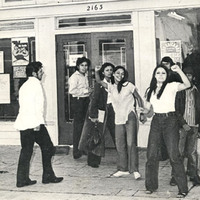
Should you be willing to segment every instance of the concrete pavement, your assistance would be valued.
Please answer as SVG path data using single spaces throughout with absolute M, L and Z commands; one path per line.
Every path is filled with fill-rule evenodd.
M 0 199 L 4 200 L 62 200 L 128 200 L 133 199 L 138 200 L 167 199 L 177 199 L 176 196 L 178 192 L 177 186 L 173 187 L 169 185 L 171 169 L 169 161 L 160 162 L 159 177 L 159 187 L 158 191 L 150 195 L 145 194 L 144 179 L 145 174 L 144 173 L 146 158 L 146 150 L 139 150 L 140 165 L 139 169 L 143 177 L 139 180 L 134 180 L 133 175 L 117 178 L 109 176 L 116 171 L 116 153 L 115 149 L 106 149 L 106 155 L 103 159 L 99 168 L 92 168 L 86 165 L 86 155 L 77 160 L 72 159 L 72 150 L 70 150 L 68 156 L 66 153 L 56 154 L 53 159 L 53 167 L 57 176 L 63 176 L 64 180 L 60 183 L 56 184 L 42 184 L 41 180 L 42 174 L 41 156 L 40 149 L 35 145 L 34 154 L 31 164 L 30 173 L 30 179 L 37 180 L 37 184 L 21 188 L 16 188 L 16 176 L 17 164 L 20 150 L 20 146 L 0 146 Z M 190 191 L 185 199 L 195 200 L 200 199 L 200 186 L 193 187 L 191 182 L 188 182 Z

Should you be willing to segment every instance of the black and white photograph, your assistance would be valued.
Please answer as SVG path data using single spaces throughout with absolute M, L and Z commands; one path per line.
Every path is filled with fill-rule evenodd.
M 0 139 L 0 199 L 5 200 L 146 200 L 154 199 L 161 200 L 183 199 L 194 200 L 199 200 L 200 188 L 200 0 L 43 0 L 0 0 Z

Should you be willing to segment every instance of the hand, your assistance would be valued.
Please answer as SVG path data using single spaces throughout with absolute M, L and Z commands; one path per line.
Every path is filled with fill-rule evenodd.
M 180 70 L 181 72 L 181 68 L 177 65 L 173 65 L 172 67 L 171 65 L 171 70 L 178 73 Z
M 147 117 L 142 113 L 140 113 L 140 122 L 144 123 L 143 124 L 147 121 Z
M 184 124 L 183 127 L 184 130 L 186 131 L 190 131 L 191 129 L 191 128 L 188 124 Z
M 143 113 L 144 112 L 144 108 L 142 107 L 137 107 L 136 109 L 138 113 Z
M 96 122 L 98 122 L 98 118 L 89 118 L 91 121 L 95 123 Z
M 90 87 L 88 87 L 88 93 L 91 94 L 92 93 L 94 89 Z
M 35 126 L 34 131 L 40 131 L 40 125 L 36 127 Z
M 95 72 L 98 72 L 101 68 L 101 66 L 95 66 Z

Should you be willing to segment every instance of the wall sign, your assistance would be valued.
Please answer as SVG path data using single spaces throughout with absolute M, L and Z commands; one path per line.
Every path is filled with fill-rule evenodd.
M 0 104 L 10 104 L 10 74 L 0 74 Z
M 13 66 L 13 78 L 26 78 L 26 66 Z
M 85 10 L 90 11 L 96 11 L 103 10 L 103 4 L 90 4 L 92 5 L 87 5 L 87 9 Z
M 29 53 L 28 42 L 28 38 L 12 38 L 12 46 L 11 44 L 12 52 L 12 64 L 13 66 L 22 65 L 27 65 L 29 62 Z
M 175 64 L 176 63 L 181 63 L 181 40 L 177 40 L 175 41 L 161 41 L 160 44 L 161 54 L 161 58 L 165 57 L 166 56 L 167 56 L 171 57 Z

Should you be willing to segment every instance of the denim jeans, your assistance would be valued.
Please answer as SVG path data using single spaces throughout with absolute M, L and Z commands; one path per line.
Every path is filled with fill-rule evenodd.
M 126 124 L 118 125 L 115 126 L 115 131 L 117 153 L 118 153 L 117 169 L 121 171 L 127 171 L 127 170 L 131 173 L 135 172 L 133 171 L 138 171 L 138 156 L 137 141 L 138 121 L 138 120 L 134 112 L 131 112 L 128 117 L 128 122 L 127 120 Z
M 159 161 L 158 157 L 160 149 L 161 141 L 162 139 L 166 147 L 168 155 L 169 155 L 170 163 L 174 172 L 174 177 L 177 183 L 178 188 L 180 193 L 181 192 L 188 192 L 187 181 L 187 180 L 183 163 L 179 152 L 178 145 L 179 139 L 178 124 L 176 115 L 172 116 L 160 116 L 154 115 L 151 124 L 149 137 L 147 151 L 147 158 L 145 176 L 146 176 L 145 181 L 145 185 L 147 190 L 155 191 L 158 187 L 158 177 Z
M 197 141 L 198 127 L 191 127 L 192 131 L 193 132 L 187 132 L 183 130 L 185 129 L 181 129 L 180 132 L 179 150 L 182 157 L 184 158 L 184 157 L 188 158 L 187 165 L 187 173 L 190 177 L 194 177 L 197 176 L 198 172 L 197 171 Z

